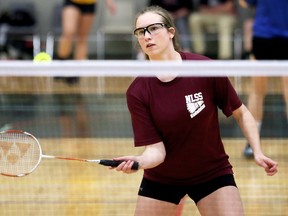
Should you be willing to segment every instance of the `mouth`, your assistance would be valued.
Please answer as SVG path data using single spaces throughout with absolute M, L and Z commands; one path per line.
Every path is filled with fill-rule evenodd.
M 146 48 L 150 48 L 154 46 L 155 46 L 155 44 L 149 43 L 146 45 Z

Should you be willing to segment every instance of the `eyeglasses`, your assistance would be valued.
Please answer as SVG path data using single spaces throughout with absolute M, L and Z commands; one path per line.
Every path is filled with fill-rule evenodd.
M 162 27 L 167 27 L 167 25 L 163 23 L 154 23 L 142 28 L 138 28 L 134 30 L 134 36 L 139 39 L 144 38 L 146 32 L 147 32 L 151 35 L 154 35 L 158 33 L 160 29 L 164 28 Z

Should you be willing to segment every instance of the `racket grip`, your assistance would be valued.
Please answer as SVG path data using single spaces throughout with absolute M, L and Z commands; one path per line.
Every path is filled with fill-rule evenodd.
M 109 160 L 100 160 L 99 164 L 106 166 L 116 167 L 124 161 Z M 135 161 L 134 162 L 131 168 L 133 170 L 138 170 L 139 168 L 139 163 Z

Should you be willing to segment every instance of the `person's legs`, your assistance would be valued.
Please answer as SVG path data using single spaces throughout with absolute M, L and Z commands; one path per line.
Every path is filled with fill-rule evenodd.
M 233 186 L 227 186 L 219 189 L 215 191 L 209 195 L 201 199 L 197 204 L 198 209 L 201 215 L 202 216 L 244 216 L 244 211 L 242 203 L 239 192 L 237 188 Z
M 193 52 L 200 54 L 204 54 L 206 50 L 205 41 L 204 31 L 203 26 L 203 21 L 204 15 L 202 15 L 198 13 L 192 13 L 189 18 L 189 23 L 191 35 L 191 39 L 193 43 Z
M 65 59 L 69 57 L 72 51 L 73 43 L 74 38 L 77 31 L 78 24 L 80 16 L 80 12 L 76 7 L 71 5 L 72 6 L 66 6 L 63 8 L 62 17 L 62 34 L 60 37 L 58 47 L 58 57 L 62 59 Z
M 142 196 L 138 196 L 135 212 L 134 216 L 174 216 L 177 206 L 176 204 L 159 200 L 154 199 Z
M 183 211 L 184 206 L 186 198 L 187 197 L 185 197 L 181 199 L 181 201 L 178 205 L 174 214 L 174 216 L 181 216 Z
M 288 60 L 288 51 L 287 53 L 288 45 L 288 38 L 283 38 L 280 40 L 276 40 L 278 41 L 276 49 L 279 56 L 278 55 L 278 59 L 283 60 Z M 288 124 L 288 76 L 283 76 L 282 79 L 282 81 L 283 95 L 286 107 L 285 111 L 286 113 L 286 119 Z
M 221 59 L 231 59 L 232 57 L 232 46 L 233 34 L 235 23 L 235 17 L 232 15 L 219 15 L 218 18 L 218 22 L 217 24 L 218 28 L 217 33 L 218 31 L 218 39 L 219 43 L 218 48 L 218 58 Z
M 246 59 L 249 59 L 252 49 L 252 43 L 253 31 L 253 27 L 254 19 L 250 18 L 249 18 L 245 20 L 243 24 L 243 42 L 244 56 L 242 56 Z
M 88 39 L 92 24 L 93 24 L 94 19 L 95 15 L 91 13 L 89 14 L 83 14 L 80 19 L 79 22 L 79 27 L 77 35 L 76 47 L 74 59 L 76 60 L 80 60 L 87 59 L 88 57 Z
M 286 119 L 288 124 L 288 77 L 282 77 L 282 78 L 283 94 L 286 107 L 285 111 L 286 113 Z
M 248 97 L 247 107 L 255 119 L 259 132 L 260 133 L 262 123 L 263 113 L 264 99 L 266 94 L 267 88 L 267 77 L 251 77 L 251 84 L 250 93 Z M 249 143 L 247 143 L 245 148 L 243 152 L 243 155 L 247 158 L 253 158 L 254 156 L 253 151 Z
M 249 110 L 257 122 L 261 123 L 262 122 L 263 114 L 263 108 L 264 98 L 266 94 L 267 86 L 267 77 L 251 77 L 251 86 L 250 93 L 248 98 L 248 102 L 247 106 Z

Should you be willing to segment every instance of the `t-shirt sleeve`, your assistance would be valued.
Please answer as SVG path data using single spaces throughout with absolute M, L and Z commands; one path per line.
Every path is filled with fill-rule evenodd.
M 134 142 L 135 146 L 141 146 L 153 144 L 161 141 L 161 138 L 154 124 L 153 119 L 150 112 L 149 106 L 147 102 L 147 95 L 142 95 L 138 93 L 137 92 L 137 88 L 132 90 L 129 88 L 126 94 L 127 104 L 130 113 L 132 124 L 133 131 L 134 135 Z M 140 91 L 143 92 L 147 92 L 145 91 Z
M 231 116 L 233 111 L 234 111 L 239 108 L 242 104 L 242 102 L 239 97 L 237 93 L 231 83 L 228 77 L 217 77 L 216 79 L 215 77 L 215 82 L 214 91 L 217 105 L 227 117 Z

